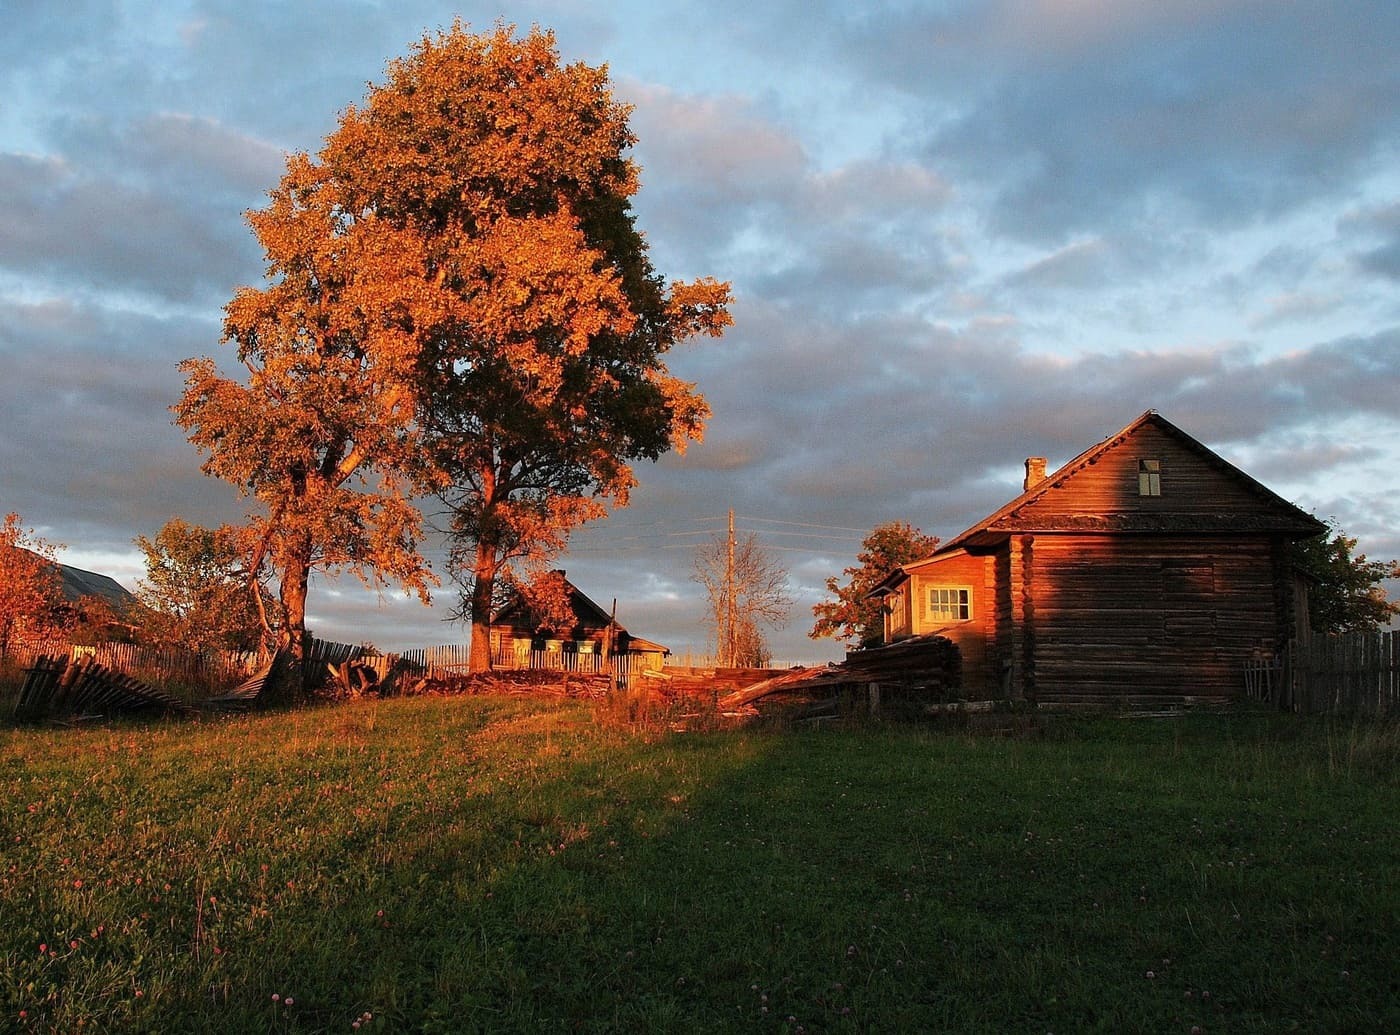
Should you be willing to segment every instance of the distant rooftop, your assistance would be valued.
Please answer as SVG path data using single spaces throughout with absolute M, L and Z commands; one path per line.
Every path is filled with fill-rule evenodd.
M 60 574 L 62 591 L 66 600 L 74 602 L 85 596 L 97 596 L 115 608 L 120 609 L 136 603 L 136 597 L 112 577 L 56 562 Z

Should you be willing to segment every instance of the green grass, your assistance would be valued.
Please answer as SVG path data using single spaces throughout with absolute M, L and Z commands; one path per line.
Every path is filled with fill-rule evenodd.
M 0 1030 L 329 1032 L 370 1031 L 710 1031 L 1372 1031 L 1400 1029 L 1400 823 L 1400 735 L 1394 726 L 1328 723 L 1257 714 L 1065 723 L 1021 738 L 974 736 L 964 731 L 882 727 L 658 735 L 598 723 L 586 706 L 514 697 L 371 701 L 208 722 L 0 732 Z

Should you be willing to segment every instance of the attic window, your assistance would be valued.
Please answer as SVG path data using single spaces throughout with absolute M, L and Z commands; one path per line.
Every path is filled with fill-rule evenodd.
M 1145 497 L 1157 497 L 1161 495 L 1161 483 L 1160 460 L 1154 459 L 1140 459 L 1138 463 L 1138 483 L 1139 495 Z

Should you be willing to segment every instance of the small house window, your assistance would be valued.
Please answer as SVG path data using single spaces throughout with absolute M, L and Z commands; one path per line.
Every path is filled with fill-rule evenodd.
M 889 617 L 889 630 L 891 634 L 897 634 L 906 630 L 907 624 L 904 589 L 901 588 L 890 593 L 886 599 L 886 610 Z
M 928 606 L 926 616 L 930 621 L 966 621 L 971 619 L 971 589 L 963 587 L 931 587 L 928 592 Z
M 1141 459 L 1138 463 L 1138 481 L 1139 495 L 1145 497 L 1157 497 L 1161 495 L 1161 484 L 1160 461 L 1156 459 Z

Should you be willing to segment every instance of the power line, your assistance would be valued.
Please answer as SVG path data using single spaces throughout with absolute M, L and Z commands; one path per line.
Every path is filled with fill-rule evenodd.
M 852 528 L 845 526 L 836 526 L 807 522 L 797 522 L 742 515 L 737 515 L 741 519 L 747 521 L 755 521 L 767 523 L 841 531 L 846 531 L 864 534 L 869 532 L 869 529 Z
M 762 530 L 764 535 L 779 536 L 777 535 L 799 538 L 845 542 L 849 543 L 859 541 L 857 537 L 851 536 L 833 536 L 802 532 L 793 532 L 778 530 Z

